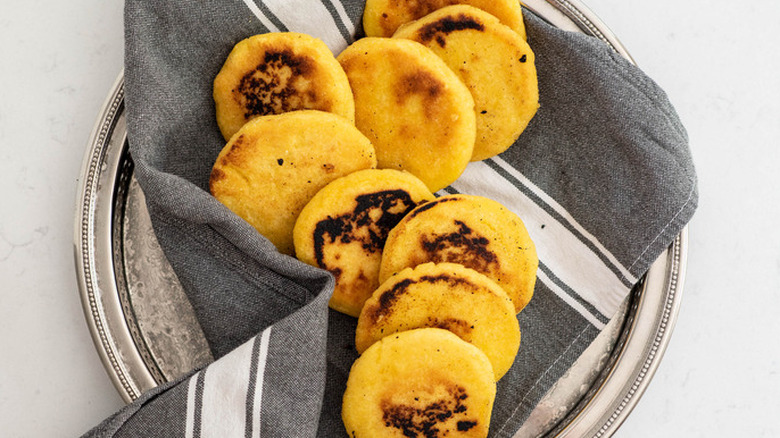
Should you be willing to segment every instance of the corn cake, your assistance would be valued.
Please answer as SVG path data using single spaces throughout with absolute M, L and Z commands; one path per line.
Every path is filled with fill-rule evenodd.
M 356 331 L 356 348 L 360 354 L 378 340 L 402 331 L 425 327 L 443 328 L 452 332 L 482 350 L 490 360 L 497 380 L 501 378 L 513 364 L 520 345 L 521 335 L 514 305 L 502 288 L 486 276 L 461 265 L 449 263 L 426 263 L 413 268 L 407 268 L 390 278 L 380 286 L 366 303 L 360 315 Z
M 213 97 L 215 102 L 217 122 L 225 140 L 229 140 L 235 132 L 249 120 L 257 116 L 276 114 L 295 110 L 309 109 L 333 112 L 354 122 L 354 102 L 346 76 L 330 50 L 321 40 L 305 34 L 289 32 L 256 35 L 243 40 L 235 45 L 213 83 Z
M 477 133 L 471 161 L 479 161 L 503 152 L 514 143 L 534 116 L 539 106 L 539 95 L 534 53 L 526 41 L 496 18 L 484 11 L 467 5 L 455 5 L 440 9 L 416 21 L 403 25 L 392 38 L 403 38 L 420 42 L 437 54 L 458 76 L 469 89 L 475 101 Z
M 520 218 L 496 201 L 478 196 L 459 194 L 443 196 L 412 210 L 389 234 L 385 246 L 380 267 L 379 280 L 381 284 L 392 275 L 408 267 L 413 267 L 426 262 L 448 262 L 460 264 L 486 275 L 504 289 L 514 304 L 517 312 L 521 311 L 531 299 L 535 285 L 538 262 L 535 246 Z
M 372 144 L 346 118 L 330 113 L 312 110 L 300 110 L 277 115 L 260 116 L 245 124 L 231 139 L 220 152 L 212 169 L 209 184 L 211 193 L 228 208 L 247 221 L 272 242 L 280 252 L 292 255 L 294 251 L 293 240 L 293 228 L 299 213 L 314 195 L 331 181 L 355 171 L 375 167 L 376 160 Z
M 434 196 L 420 180 L 409 173 L 390 169 L 370 169 L 355 172 L 335 180 L 319 191 L 303 209 L 295 224 L 294 233 L 295 254 L 302 262 L 328 270 L 336 279 L 335 289 L 330 300 L 330 307 L 345 314 L 357 317 L 365 301 L 379 285 L 378 274 L 382 250 L 388 233 L 406 214 L 419 204 L 432 200 Z
M 455 4 L 467 4 L 483 10 L 495 16 L 525 39 L 526 35 L 520 2 L 516 0 L 367 0 L 363 17 L 363 24 L 366 35 L 370 37 L 390 37 L 401 25 L 418 19 L 438 9 Z
M 356 126 L 370 139 L 376 150 L 379 168 L 406 170 L 422 180 L 432 193 L 446 186 L 459 177 L 472 156 L 476 130 L 473 98 L 468 90 L 447 65 L 430 50 L 417 42 L 401 39 L 379 38 L 364 38 L 351 45 L 337 57 L 346 73 L 354 95 Z
M 480 350 L 448 331 L 436 328 L 424 328 L 399 333 L 389 336 L 374 344 L 359 357 L 352 366 L 343 398 L 342 417 L 348 435 L 353 438 L 404 437 L 486 437 L 496 392 L 494 377 L 489 360 Z

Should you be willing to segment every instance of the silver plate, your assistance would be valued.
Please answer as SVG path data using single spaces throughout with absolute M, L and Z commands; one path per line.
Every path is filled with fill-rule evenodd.
M 80 197 L 75 219 L 75 258 L 83 309 L 98 352 L 114 384 L 125 401 L 130 402 L 147 390 L 181 375 L 212 360 L 202 332 L 184 293 L 154 236 L 142 192 L 133 177 L 133 163 L 127 151 L 123 79 L 120 75 L 98 119 L 85 156 L 80 181 Z M 654 263 L 626 300 L 619 313 L 580 358 L 547 394 L 515 437 L 609 437 L 620 426 L 646 389 L 667 346 L 680 305 L 687 253 L 687 227 Z M 559 28 L 589 34 L 601 39 L 630 60 L 627 51 L 601 21 L 578 0 L 525 0 L 527 7 Z

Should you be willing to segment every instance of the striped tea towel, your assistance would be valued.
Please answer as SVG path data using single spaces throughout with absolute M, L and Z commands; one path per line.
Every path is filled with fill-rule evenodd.
M 188 295 L 217 360 L 209 366 L 153 390 L 89 432 L 85 436 L 172 437 L 337 437 L 346 435 L 340 417 L 341 398 L 349 369 L 357 354 L 353 342 L 356 319 L 328 310 L 327 302 L 334 283 L 329 274 L 277 253 L 270 243 L 206 192 L 211 165 L 224 143 L 215 121 L 211 82 L 234 44 L 249 35 L 271 31 L 301 31 L 322 38 L 336 55 L 361 34 L 362 0 L 235 0 L 194 2 L 126 0 L 126 100 L 129 142 L 137 179 L 144 190 L 157 237 Z M 560 31 L 525 10 L 529 42 L 535 52 L 539 79 L 541 108 L 519 140 L 503 155 L 474 164 L 445 192 L 483 195 L 503 203 L 522 217 L 536 243 L 541 262 L 533 301 L 519 316 L 523 339 L 515 365 L 499 383 L 490 436 L 511 437 L 540 399 L 594 339 L 651 264 L 689 221 L 697 202 L 696 180 L 684 129 L 662 90 L 640 71 L 596 38 Z

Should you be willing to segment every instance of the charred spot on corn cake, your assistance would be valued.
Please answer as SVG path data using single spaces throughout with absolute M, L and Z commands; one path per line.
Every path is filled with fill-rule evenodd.
M 421 213 L 428 210 L 432 208 L 436 205 L 441 203 L 457 201 L 461 201 L 461 198 L 453 197 L 443 197 L 432 201 L 428 202 L 412 211 L 409 215 L 408 219 L 412 219 Z
M 442 428 L 444 423 L 457 418 L 462 418 L 468 415 L 468 409 L 464 402 L 468 397 L 465 388 L 451 383 L 445 389 L 445 396 L 438 399 L 424 404 L 411 403 L 396 403 L 383 399 L 379 406 L 382 411 L 382 418 L 387 428 L 398 429 L 405 437 L 414 437 L 437 438 L 446 436 L 449 430 Z M 478 424 L 475 420 L 466 418 L 457 420 L 456 427 L 460 431 L 469 430 Z M 419 397 L 415 397 L 413 401 L 419 401 Z
M 405 10 L 412 19 L 416 19 L 424 16 L 442 7 L 457 4 L 458 0 L 429 0 L 405 1 L 394 0 L 389 6 L 389 9 L 393 11 Z M 385 35 L 390 36 L 395 32 L 398 26 L 397 17 L 384 12 L 379 20 L 379 24 L 384 32 Z
M 290 47 L 280 47 L 276 49 L 267 50 L 261 62 L 253 69 L 244 74 L 234 91 L 237 100 L 245 110 L 244 117 L 249 119 L 255 116 L 275 114 L 303 108 L 305 103 L 317 102 L 317 94 L 312 90 L 301 91 L 295 87 L 299 78 L 306 78 L 312 76 L 316 67 L 313 61 L 309 57 L 298 55 Z M 326 111 L 330 108 L 319 108 Z
M 424 235 L 420 236 L 420 244 L 430 260 L 436 263 L 447 262 L 457 263 L 480 272 L 486 272 L 493 268 L 498 268 L 499 261 L 497 255 L 487 248 L 491 240 L 473 231 L 470 227 L 460 220 L 454 220 L 457 230 L 451 233 L 432 236 Z
M 474 17 L 465 15 L 461 13 L 456 16 L 450 15 L 433 22 L 426 24 L 419 29 L 418 36 L 422 43 L 427 43 L 435 39 L 439 46 L 443 48 L 447 45 L 445 37 L 451 33 L 466 30 L 474 30 L 484 32 L 484 24 Z
M 404 6 L 409 8 L 409 10 L 414 17 L 422 17 L 436 10 L 446 6 L 458 4 L 458 0 L 417 0 L 419 1 L 407 2 L 402 2 Z
M 467 431 L 476 426 L 478 422 L 474 421 L 458 421 L 457 426 L 457 430 L 460 431 Z
M 400 281 L 393 285 L 391 289 L 384 292 L 379 296 L 377 306 L 371 309 L 367 315 L 372 321 L 376 322 L 392 312 L 392 308 L 398 298 L 406 292 L 410 286 L 419 283 L 445 283 L 451 287 L 463 285 L 473 288 L 477 287 L 472 282 L 462 277 L 446 274 L 440 274 L 438 275 L 424 275 L 417 279 L 405 279 Z
M 334 277 L 334 279 L 338 282 L 339 279 L 343 272 L 341 268 L 329 268 L 328 270 Z
M 389 291 L 382 292 L 378 300 L 378 306 L 372 309 L 371 308 L 370 318 L 374 321 L 378 321 L 383 316 L 389 313 L 392 306 L 397 300 L 399 296 L 406 292 L 409 286 L 417 282 L 411 279 L 405 279 L 395 284 Z
M 214 193 L 214 186 L 226 177 L 225 173 L 221 169 L 214 167 L 210 173 L 209 182 L 209 186 L 210 192 Z
M 240 134 L 230 142 L 230 147 L 227 152 L 223 156 L 221 162 L 222 165 L 227 165 L 234 162 L 238 161 L 238 157 L 245 146 L 245 141 L 246 139 L 244 134 Z
M 455 334 L 462 339 L 468 342 L 471 342 L 474 326 L 465 320 L 451 317 L 440 319 L 434 316 L 430 316 L 425 326 L 428 327 L 445 329 Z
M 417 205 L 406 190 L 398 189 L 377 192 L 357 196 L 355 207 L 352 212 L 334 217 L 330 217 L 317 223 L 313 234 L 315 260 L 318 266 L 327 269 L 324 250 L 326 246 L 336 243 L 345 244 L 357 241 L 367 254 L 380 252 L 391 229 L 397 225 L 403 217 Z M 356 228 L 367 228 L 367 232 L 360 235 L 356 232 Z M 379 218 L 375 214 L 376 210 L 380 212 Z
M 430 72 L 423 70 L 419 70 L 405 75 L 398 81 L 396 88 L 396 98 L 399 104 L 404 103 L 410 96 L 420 96 L 424 99 L 426 106 L 430 104 L 441 95 L 445 87 L 444 83 Z

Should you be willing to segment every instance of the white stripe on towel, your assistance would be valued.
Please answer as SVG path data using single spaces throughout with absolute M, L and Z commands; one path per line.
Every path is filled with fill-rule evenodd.
M 242 0 L 246 5 L 267 29 L 271 32 L 281 32 L 262 12 L 257 5 L 253 0 Z
M 244 438 L 248 431 L 247 422 L 251 422 L 252 437 L 259 437 L 263 381 L 271 330 L 270 326 L 261 334 L 237 348 L 195 375 L 189 380 L 185 432 L 185 437 L 204 438 L 218 437 L 223 438 Z M 247 402 L 250 398 L 253 402 L 252 417 L 247 419 Z M 203 384 L 202 391 L 198 390 L 198 377 L 202 374 Z M 255 371 L 252 376 L 253 355 L 257 351 Z M 254 385 L 254 391 L 249 394 L 250 380 Z M 259 348 L 254 348 L 256 342 L 260 343 Z
M 341 0 L 334 0 L 333 4 L 341 20 L 347 28 L 348 32 L 354 37 L 356 31 L 354 23 L 350 19 L 345 9 Z
M 599 331 L 603 329 L 606 324 L 599 320 L 579 302 L 568 294 L 553 281 L 550 279 L 544 271 L 540 270 L 537 273 L 537 278 L 543 283 L 568 305 L 573 309 L 579 313 Z
M 264 376 L 265 366 L 267 361 L 270 338 L 271 326 L 262 333 L 260 340 L 260 345 L 258 354 L 256 375 L 251 377 L 255 379 L 255 389 L 254 394 L 247 395 L 253 397 L 252 410 L 253 414 L 252 423 L 252 438 L 259 438 L 261 429 L 262 403 L 262 397 Z
M 514 177 L 566 220 L 572 227 L 597 248 L 630 283 L 635 284 L 638 280 L 627 268 L 623 266 L 611 252 L 594 236 L 581 225 L 556 201 L 527 178 L 516 169 L 504 160 L 497 156 L 491 159 L 508 173 Z
M 185 424 L 185 438 L 194 438 L 194 433 L 195 412 L 196 404 L 196 390 L 197 382 L 200 372 L 193 375 L 189 380 L 187 396 L 187 404 Z
M 617 310 L 627 294 L 629 289 L 601 259 L 586 244 L 516 187 L 484 162 L 469 163 L 466 170 L 452 186 L 461 193 L 484 196 L 499 202 L 518 215 L 524 222 L 536 246 L 539 259 L 547 263 L 548 267 L 556 277 L 606 318 L 610 318 Z M 547 282 L 548 276 L 539 277 L 554 293 L 567 295 L 563 289 Z M 574 307 L 589 320 L 599 318 L 581 306 Z
M 331 14 L 321 2 L 313 2 L 309 0 L 286 0 L 284 1 L 264 1 L 265 6 L 292 32 L 304 33 L 323 40 L 333 53 L 337 55 L 346 48 L 348 43 L 341 34 Z M 253 0 L 245 0 L 246 3 Z M 351 23 L 348 19 L 345 23 Z
M 219 360 L 206 369 L 201 416 L 201 433 L 203 437 L 243 438 L 245 434 L 245 406 L 252 347 L 253 342 L 247 342 Z

